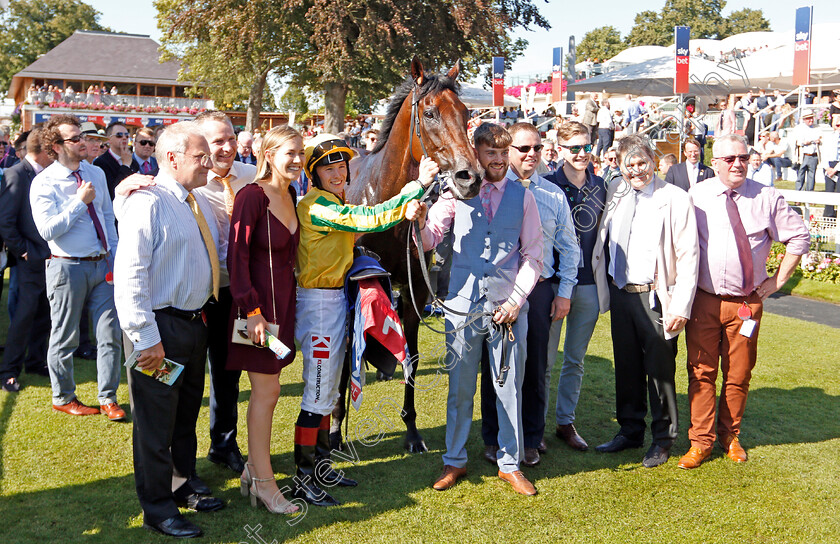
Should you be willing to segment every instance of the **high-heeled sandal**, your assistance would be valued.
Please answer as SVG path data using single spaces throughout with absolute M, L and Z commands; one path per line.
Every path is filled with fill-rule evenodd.
M 250 488 L 252 484 L 252 480 L 251 471 L 249 468 L 252 464 L 246 462 L 245 467 L 240 477 L 240 492 L 243 497 L 248 497 L 250 494 Z
M 252 507 L 258 507 L 258 501 L 264 505 L 269 512 L 277 514 L 292 514 L 298 511 L 300 508 L 292 502 L 287 500 L 279 489 L 274 494 L 271 498 L 267 499 L 260 495 L 258 490 L 257 483 L 262 482 L 275 481 L 274 478 L 251 478 L 252 484 L 249 489 Z M 279 496 L 283 500 L 278 499 Z

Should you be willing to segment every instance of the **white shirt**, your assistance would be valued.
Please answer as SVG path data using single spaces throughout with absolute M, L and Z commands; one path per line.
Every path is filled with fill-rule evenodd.
M 656 264 L 656 253 L 658 249 L 663 219 L 660 209 L 656 205 L 653 198 L 654 189 L 652 181 L 639 191 L 632 189 L 624 198 L 636 197 L 636 207 L 632 222 L 628 246 L 626 250 L 627 282 L 633 284 L 648 284 L 653 283 Z M 610 261 L 609 270 L 610 276 L 615 277 L 615 271 L 614 267 L 616 251 L 621 234 L 617 233 L 619 226 L 618 209 L 610 225 L 609 240 Z
M 817 145 L 809 142 L 816 141 L 821 135 L 821 131 L 813 126 L 808 126 L 801 123 L 794 128 L 794 134 L 796 143 L 802 148 L 802 153 L 809 154 L 815 154 L 817 151 Z
M 608 107 L 601 107 L 598 112 L 596 117 L 599 129 L 613 129 L 614 125 L 611 112 Z
M 123 165 L 123 163 L 121 157 L 116 154 L 109 148 L 108 151 L 113 158 L 119 163 L 117 164 Z
M 204 195 L 211 207 L 219 227 L 220 247 L 227 249 L 228 243 L 230 223 L 225 204 L 225 190 L 223 184 L 216 178 L 220 177 L 211 170 L 208 174 L 208 184 L 193 191 Z M 256 166 L 235 161 L 228 172 L 231 177 L 230 183 L 235 195 L 244 186 L 254 181 L 256 174 Z M 220 287 L 229 286 L 229 275 L 226 264 L 226 258 L 220 258 Z
M 830 162 L 840 161 L 840 136 L 840 132 L 835 131 L 827 135 L 823 138 L 821 153 L 822 164 L 821 162 L 822 169 L 830 168 Z M 835 169 L 838 167 L 835 163 Z
M 183 310 L 195 310 L 203 307 L 212 293 L 212 270 L 207 250 L 194 215 L 187 201 L 188 191 L 167 173 L 161 172 L 155 179 L 156 185 L 133 192 L 117 209 L 121 235 L 121 242 L 114 261 L 115 303 L 121 327 L 137 350 L 147 349 L 161 341 L 153 310 L 171 306 Z M 206 220 L 222 263 L 226 260 L 226 254 L 218 245 L 219 233 L 210 204 L 202 194 L 192 192 Z
M 699 162 L 693 165 L 689 160 L 685 162 L 687 174 L 689 179 L 690 187 L 693 187 L 697 182 L 699 171 Z
M 33 167 L 33 168 L 36 175 L 43 171 L 44 167 L 39 164 L 34 160 L 32 160 L 28 155 L 23 158 Z
M 773 186 L 773 167 L 764 162 L 762 162 L 758 170 L 754 170 L 751 165 L 748 169 L 747 178 L 754 180 L 766 186 Z

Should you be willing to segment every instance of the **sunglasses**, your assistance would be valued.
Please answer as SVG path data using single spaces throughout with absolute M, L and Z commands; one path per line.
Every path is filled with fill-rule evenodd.
M 156 143 L 154 141 L 146 140 L 140 140 L 135 143 L 140 146 L 148 146 L 155 147 Z
M 4 142 L 0 141 L 0 146 L 4 146 L 4 147 L 8 145 L 8 142 Z
M 614 162 L 617 161 L 617 157 L 605 157 L 605 161 L 606 160 L 610 162 Z
M 544 145 L 542 144 L 536 144 L 538 145 L 530 146 L 531 145 L 515 146 L 509 146 L 515 149 L 524 154 L 528 153 L 533 149 L 534 151 L 539 153 L 543 149 Z
M 743 164 L 744 163 L 748 162 L 749 158 L 749 154 L 740 154 L 736 155 L 732 155 L 721 157 L 717 157 L 716 160 L 721 160 L 725 162 L 730 165 L 734 164 L 736 160 L 740 160 Z
M 69 142 L 74 143 L 79 143 L 82 139 L 84 137 L 80 134 L 69 138 L 61 140 L 65 143 Z
M 571 146 L 560 144 L 560 147 L 564 148 L 570 151 L 574 155 L 579 154 L 582 150 L 586 153 L 590 153 L 593 147 L 593 144 L 577 145 L 573 145 Z
M 128 132 L 116 132 L 111 135 L 118 138 L 127 138 L 130 136 Z

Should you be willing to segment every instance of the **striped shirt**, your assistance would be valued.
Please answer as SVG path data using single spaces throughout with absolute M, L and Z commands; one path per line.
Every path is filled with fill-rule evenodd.
M 212 291 L 212 273 L 208 253 L 195 218 L 186 200 L 188 191 L 167 173 L 161 172 L 155 179 L 156 185 L 133 192 L 117 209 L 121 238 L 114 265 L 115 302 L 120 324 L 137 351 L 146 349 L 161 342 L 153 310 L 171 306 L 183 310 L 195 310 L 204 306 Z M 208 225 L 218 249 L 219 231 L 211 205 L 201 193 L 193 192 Z M 226 261 L 226 255 L 219 249 L 219 260 Z

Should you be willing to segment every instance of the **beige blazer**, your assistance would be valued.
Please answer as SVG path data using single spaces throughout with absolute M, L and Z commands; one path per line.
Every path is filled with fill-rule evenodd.
M 659 244 L 655 272 L 655 290 L 662 306 L 663 316 L 668 314 L 689 318 L 697 284 L 699 265 L 699 246 L 695 212 L 689 194 L 655 176 L 653 197 L 662 211 L 663 223 L 659 238 L 650 242 Z M 631 189 L 623 177 L 616 177 L 608 188 L 606 206 L 599 225 L 598 235 L 592 257 L 593 272 L 595 277 L 601 314 L 609 310 L 609 289 L 607 273 L 606 245 L 609 228 L 617 205 L 613 201 L 617 192 L 621 195 Z M 664 332 L 666 340 L 675 337 L 682 331 Z

